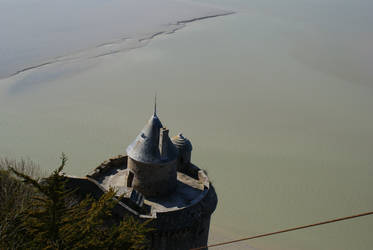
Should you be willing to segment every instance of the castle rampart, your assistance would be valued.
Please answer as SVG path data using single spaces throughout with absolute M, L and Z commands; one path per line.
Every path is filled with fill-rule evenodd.
M 207 245 L 211 216 L 217 206 L 217 195 L 205 171 L 190 163 L 192 146 L 190 142 L 180 134 L 171 140 L 168 135 L 168 130 L 163 127 L 155 113 L 136 139 L 127 149 L 128 156 L 119 156 L 104 162 L 84 178 L 68 177 L 68 187 L 73 188 L 79 187 L 78 193 L 83 197 L 88 194 L 97 198 L 113 187 L 122 198 L 113 210 L 113 219 L 119 221 L 124 217 L 132 216 L 141 221 L 151 219 L 149 226 L 155 229 L 148 235 L 150 242 L 149 249 L 166 250 L 188 249 Z

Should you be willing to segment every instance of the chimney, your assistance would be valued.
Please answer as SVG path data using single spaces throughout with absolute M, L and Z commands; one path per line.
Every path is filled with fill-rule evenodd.
M 161 160 L 167 160 L 168 158 L 167 151 L 168 153 L 168 148 L 169 134 L 168 136 L 169 130 L 166 128 L 161 128 L 160 131 L 159 144 L 159 148 L 160 152 Z

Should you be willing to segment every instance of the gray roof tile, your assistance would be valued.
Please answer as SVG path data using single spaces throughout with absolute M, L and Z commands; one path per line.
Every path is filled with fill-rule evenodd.
M 171 141 L 172 140 L 168 140 L 167 153 L 167 158 L 161 158 L 159 147 L 160 130 L 163 126 L 161 122 L 155 113 L 154 113 L 149 120 L 140 133 L 136 138 L 127 148 L 127 155 L 131 158 L 137 161 L 145 163 L 160 164 L 174 160 L 177 156 L 177 150 Z

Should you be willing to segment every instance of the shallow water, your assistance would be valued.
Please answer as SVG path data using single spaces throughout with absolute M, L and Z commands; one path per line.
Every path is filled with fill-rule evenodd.
M 110 0 L 106 1 L 96 0 L 16 0 L 0 0 L 0 79 L 25 70 L 61 61 L 70 61 L 78 59 L 97 57 L 143 46 L 155 35 L 174 31 L 182 27 L 185 21 L 216 15 L 226 14 L 227 12 L 212 5 L 187 1 L 159 0 L 154 1 L 148 0 Z
M 68 174 L 82 175 L 109 157 L 124 153 L 126 147 L 135 137 L 151 114 L 154 92 L 158 93 L 159 117 L 172 135 L 181 132 L 193 142 L 192 162 L 208 171 L 219 196 L 219 204 L 212 221 L 210 241 L 217 242 L 367 211 L 373 208 L 371 193 L 373 177 L 373 114 L 373 91 L 370 59 L 372 32 L 371 17 L 363 15 L 371 5 L 368 1 L 286 1 L 281 4 L 270 1 L 247 3 L 215 0 L 230 9 L 237 10 L 237 14 L 193 23 L 171 35 L 165 35 L 155 39 L 146 47 L 85 61 L 59 63 L 24 73 L 12 78 L 0 81 L 0 111 L 2 115 L 0 123 L 0 151 L 3 155 L 28 156 L 47 168 L 57 167 L 60 152 L 67 152 L 69 159 Z M 364 218 L 232 245 L 229 249 L 371 249 L 373 218 Z M 363 30 L 359 33 L 350 34 L 358 28 Z M 347 24 L 343 23 L 345 16 L 349 17 Z

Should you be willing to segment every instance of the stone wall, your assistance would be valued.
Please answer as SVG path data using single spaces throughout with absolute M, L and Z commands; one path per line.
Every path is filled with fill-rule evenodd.
M 150 223 L 150 226 L 156 229 L 156 231 L 149 235 L 152 244 L 150 249 L 171 250 L 175 249 L 184 250 L 197 247 L 206 246 L 208 242 L 208 239 L 211 215 L 215 209 L 217 204 L 217 197 L 214 188 L 211 186 L 206 196 L 198 203 L 190 207 L 171 212 L 163 213 L 157 213 L 157 218 Z
M 177 181 L 176 160 L 165 164 L 159 165 L 151 165 L 138 162 L 128 157 L 128 167 L 130 171 L 134 173 L 134 178 L 132 183 L 132 187 L 142 193 L 146 197 L 165 196 L 174 190 L 176 186 Z

